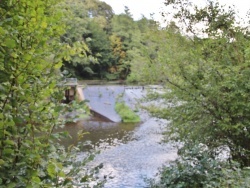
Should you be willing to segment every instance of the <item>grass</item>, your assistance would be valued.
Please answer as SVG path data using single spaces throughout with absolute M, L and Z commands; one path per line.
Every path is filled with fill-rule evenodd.
M 116 102 L 115 107 L 116 112 L 119 114 L 123 122 L 135 123 L 140 122 L 140 117 L 123 102 Z

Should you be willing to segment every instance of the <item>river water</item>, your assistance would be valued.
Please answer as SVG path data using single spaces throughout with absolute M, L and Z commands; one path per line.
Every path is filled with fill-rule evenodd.
M 94 160 L 89 163 L 86 168 L 93 168 L 103 163 L 103 167 L 96 176 L 99 180 L 107 179 L 104 188 L 144 188 L 149 187 L 146 180 L 152 178 L 157 179 L 159 170 L 162 166 L 177 157 L 177 152 L 172 144 L 162 142 L 163 138 L 163 132 L 167 127 L 169 122 L 165 120 L 150 117 L 147 112 L 140 110 L 141 123 L 115 123 L 101 117 L 92 117 L 88 119 L 82 120 L 74 124 L 65 125 L 64 130 L 68 131 L 73 139 L 64 141 L 64 145 L 68 146 L 69 145 L 77 142 L 77 131 L 82 130 L 89 132 L 89 134 L 84 136 L 83 141 L 89 141 L 78 157 L 79 160 L 83 160 L 86 156 L 86 152 L 93 149 L 101 152 L 95 156 Z M 133 96 L 134 99 L 137 96 L 142 97 L 141 93 L 131 89 L 126 89 L 125 93 L 127 97 Z M 109 101 L 114 92 L 110 88 L 98 87 L 98 91 L 100 90 L 106 91 L 107 95 L 104 101 L 109 100 Z M 118 89 L 121 90 L 121 86 L 117 86 L 114 91 Z M 98 100 L 101 100 L 100 97 L 96 97 Z M 90 90 L 94 88 L 89 88 Z
M 92 149 L 100 151 L 100 154 L 96 155 L 95 159 L 88 164 L 88 169 L 97 166 L 102 163 L 103 167 L 97 175 L 98 179 L 108 179 L 104 186 L 107 188 L 144 188 L 148 186 L 146 179 L 153 178 L 157 178 L 157 174 L 160 167 L 164 164 L 176 158 L 177 157 L 176 150 L 171 144 L 161 142 L 163 138 L 162 134 L 167 126 L 168 122 L 154 118 L 148 118 L 144 123 L 138 124 L 116 123 L 108 122 L 99 118 L 92 118 L 88 120 L 80 121 L 75 124 L 66 125 L 65 128 L 72 135 L 72 140 L 68 140 L 63 144 L 68 145 L 77 142 L 77 131 L 82 129 L 90 133 L 84 137 L 84 141 L 88 140 L 92 143 L 88 145 L 87 150 Z M 79 160 L 84 159 L 86 151 L 83 151 L 78 157 Z

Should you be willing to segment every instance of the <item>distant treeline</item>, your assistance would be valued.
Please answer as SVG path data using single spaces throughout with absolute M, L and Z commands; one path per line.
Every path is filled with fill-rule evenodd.
M 68 26 L 67 31 L 61 38 L 62 42 L 68 43 L 70 51 L 70 58 L 64 58 L 63 63 L 62 72 L 70 76 L 77 77 L 81 79 L 101 79 L 110 80 L 125 79 L 129 76 L 131 81 L 136 81 L 144 77 L 150 78 L 155 76 L 151 76 L 150 64 L 158 62 L 157 57 L 160 52 L 162 44 L 166 44 L 166 37 L 160 37 L 164 33 L 170 32 L 178 33 L 178 29 L 173 22 L 166 28 L 160 28 L 158 23 L 152 19 L 144 17 L 137 21 L 134 21 L 128 7 L 124 7 L 124 13 L 119 15 L 115 14 L 110 5 L 98 0 L 68 0 L 61 5 L 61 6 L 65 8 L 65 20 Z M 139 75 L 133 76 L 133 71 L 142 71 Z M 137 77 L 141 75 L 143 77 Z

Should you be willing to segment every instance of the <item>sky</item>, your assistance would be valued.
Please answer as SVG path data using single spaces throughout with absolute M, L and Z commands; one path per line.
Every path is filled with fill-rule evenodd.
M 128 6 L 129 9 L 133 16 L 136 20 L 141 18 L 142 16 L 142 14 L 147 17 L 150 18 L 150 14 L 152 13 L 159 14 L 161 7 L 163 7 L 163 4 L 164 0 L 101 0 L 103 1 L 110 5 L 113 9 L 116 15 L 124 12 L 124 6 Z
M 154 19 L 160 22 L 162 21 L 162 18 L 161 13 L 164 7 L 164 3 L 163 5 L 164 0 L 100 0 L 105 2 L 111 6 L 116 14 L 119 14 L 124 12 L 124 6 L 127 6 L 132 14 L 134 19 L 136 20 L 140 19 L 143 15 L 150 19 L 150 13 L 154 13 Z M 248 0 L 219 0 L 220 3 L 224 5 L 235 5 L 236 9 L 238 10 L 241 17 L 244 17 L 249 9 L 250 9 L 250 1 Z M 205 0 L 193 0 L 199 2 L 203 1 Z

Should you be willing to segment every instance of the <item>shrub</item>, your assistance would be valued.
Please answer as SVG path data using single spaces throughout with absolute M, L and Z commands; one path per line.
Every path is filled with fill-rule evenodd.
M 151 180 L 149 185 L 153 188 L 161 188 L 165 187 L 170 188 L 202 188 L 200 187 L 211 188 L 231 187 L 238 188 L 245 188 L 249 187 L 250 180 L 249 177 L 250 170 L 246 169 L 240 169 L 238 163 L 229 163 L 228 161 L 216 158 L 213 152 L 203 145 L 194 145 L 182 148 L 179 153 L 180 154 L 179 158 L 169 164 L 161 169 L 161 174 L 160 179 L 158 182 Z
M 119 114 L 122 119 L 123 122 L 132 122 L 137 123 L 135 122 L 140 122 L 140 117 L 126 105 L 125 104 L 124 102 L 116 102 L 115 109 L 118 114 Z

